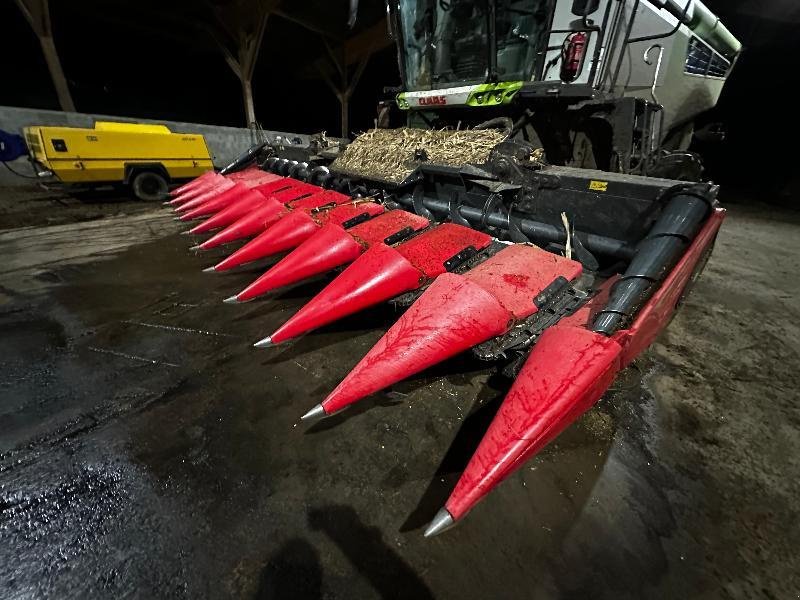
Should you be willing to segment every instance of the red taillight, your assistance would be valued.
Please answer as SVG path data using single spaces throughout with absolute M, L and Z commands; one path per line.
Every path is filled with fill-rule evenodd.
M 580 73 L 583 62 L 586 46 L 587 38 L 587 34 L 583 32 L 576 32 L 569 35 L 565 40 L 562 52 L 561 79 L 566 82 L 574 81 Z

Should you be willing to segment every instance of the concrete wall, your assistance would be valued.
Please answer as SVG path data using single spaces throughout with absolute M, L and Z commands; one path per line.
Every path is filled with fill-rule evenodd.
M 174 132 L 203 134 L 216 166 L 223 167 L 235 157 L 261 138 L 254 132 L 248 129 L 180 122 L 78 113 L 0 106 L 0 129 L 14 133 L 20 133 L 23 127 L 37 125 L 92 127 L 96 120 L 111 121 L 153 123 L 166 125 Z M 309 142 L 309 135 L 265 130 L 263 132 L 270 141 L 279 135 L 305 147 Z M 0 186 L 25 184 L 26 180 L 19 178 L 0 165 Z M 33 175 L 29 162 L 24 158 L 8 164 L 13 168 L 27 175 Z

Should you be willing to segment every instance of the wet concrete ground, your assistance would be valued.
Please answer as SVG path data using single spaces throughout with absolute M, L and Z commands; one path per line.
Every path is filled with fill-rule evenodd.
M 152 206 L 133 198 L 129 189 L 106 186 L 101 188 L 81 190 L 56 183 L 24 183 L 10 186 L 0 184 L 0 230 L 30 226 L 39 227 L 73 223 L 103 218 L 113 215 L 126 215 L 152 211 Z
M 421 531 L 445 499 L 509 386 L 486 365 L 464 356 L 400 385 L 308 430 L 298 417 L 323 398 L 382 334 L 395 316 L 389 306 L 378 307 L 282 347 L 257 351 L 250 344 L 271 332 L 320 287 L 320 280 L 268 299 L 234 307 L 220 302 L 256 276 L 255 270 L 225 276 L 200 273 L 214 259 L 192 255 L 168 214 L 152 211 L 67 227 L 1 230 L 0 307 L 0 596 L 7 598 L 55 597 L 436 598 L 795 598 L 800 590 L 797 507 L 800 447 L 797 381 L 800 352 L 799 214 L 734 206 L 706 272 L 667 332 L 594 409 L 478 506 L 456 529 L 427 541 Z

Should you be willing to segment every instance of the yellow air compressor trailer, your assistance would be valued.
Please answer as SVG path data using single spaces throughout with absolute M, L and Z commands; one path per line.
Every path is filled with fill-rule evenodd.
M 198 134 L 173 133 L 165 125 L 158 125 L 97 121 L 93 128 L 34 126 L 24 128 L 23 133 L 31 159 L 38 171 L 47 174 L 51 173 L 62 182 L 70 184 L 124 184 L 129 186 L 137 198 L 150 201 L 160 199 L 167 194 L 169 183 L 193 178 L 214 168 L 204 137 Z

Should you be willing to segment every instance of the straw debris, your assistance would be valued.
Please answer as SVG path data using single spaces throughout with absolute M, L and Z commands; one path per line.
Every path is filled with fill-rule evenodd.
M 357 137 L 331 165 L 332 169 L 340 173 L 399 183 L 405 179 L 423 160 L 436 165 L 459 166 L 470 163 L 482 163 L 486 161 L 492 148 L 506 139 L 507 132 L 495 129 L 445 130 L 431 130 L 408 128 L 394 129 L 373 129 Z

